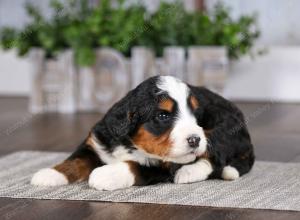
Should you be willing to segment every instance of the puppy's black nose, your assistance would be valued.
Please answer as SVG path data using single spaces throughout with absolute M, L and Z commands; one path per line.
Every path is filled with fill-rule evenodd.
M 195 148 L 199 146 L 200 138 L 198 135 L 191 135 L 191 136 L 187 138 L 188 143 L 191 148 Z

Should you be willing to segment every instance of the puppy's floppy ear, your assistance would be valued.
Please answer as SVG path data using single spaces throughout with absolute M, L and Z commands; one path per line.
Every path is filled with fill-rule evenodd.
M 153 77 L 145 81 L 138 86 L 132 90 L 123 98 L 112 107 L 105 116 L 103 120 L 105 126 L 114 138 L 119 139 L 127 136 L 137 128 L 138 124 L 143 122 L 147 120 L 150 116 L 154 106 L 156 94 L 158 90 L 156 86 L 157 77 Z
M 137 107 L 134 103 L 134 93 L 135 92 L 131 91 L 122 99 L 118 102 L 108 111 L 103 120 L 106 127 L 113 137 L 118 138 L 116 139 L 121 138 L 127 136 L 131 130 L 135 128 L 136 124 L 137 124 L 138 116 L 136 113 L 137 109 Z

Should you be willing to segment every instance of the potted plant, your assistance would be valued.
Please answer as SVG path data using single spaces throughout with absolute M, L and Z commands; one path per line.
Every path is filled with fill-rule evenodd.
M 34 5 L 26 5 L 26 10 L 33 20 L 21 30 L 5 28 L 0 31 L 0 41 L 3 49 L 16 48 L 21 56 L 30 53 L 33 61 L 33 87 L 31 107 L 33 112 L 56 111 L 72 112 L 79 109 L 84 110 L 97 110 L 103 111 L 129 88 L 130 75 L 141 76 L 139 81 L 146 77 L 145 72 L 149 72 L 150 75 L 160 69 L 162 73 L 169 74 L 178 69 L 188 73 L 181 77 L 194 83 L 210 83 L 216 81 L 214 77 L 205 81 L 200 77 L 207 75 L 211 77 L 213 72 L 224 72 L 227 58 L 232 59 L 237 59 L 241 56 L 249 53 L 252 46 L 259 33 L 255 27 L 255 16 L 242 16 L 237 20 L 232 20 L 228 8 L 218 4 L 213 11 L 209 12 L 202 11 L 186 12 L 181 2 L 170 3 L 162 2 L 157 11 L 150 13 L 140 4 L 126 5 L 123 0 L 118 0 L 113 6 L 109 0 L 102 0 L 96 7 L 89 7 L 87 0 L 70 0 L 64 4 L 57 0 L 52 0 L 50 5 L 53 11 L 53 16 L 49 19 L 45 18 Z M 186 59 L 185 52 L 186 48 L 188 52 L 188 59 Z M 98 106 L 105 106 L 101 110 Z M 105 92 L 109 90 L 115 93 Z M 222 78 L 221 84 L 225 82 Z

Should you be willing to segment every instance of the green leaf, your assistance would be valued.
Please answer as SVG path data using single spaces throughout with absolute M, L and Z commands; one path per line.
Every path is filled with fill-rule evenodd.
M 95 54 L 93 50 L 91 48 L 87 47 L 80 47 L 75 49 L 75 60 L 78 65 L 83 66 L 90 66 L 94 64 L 95 62 Z

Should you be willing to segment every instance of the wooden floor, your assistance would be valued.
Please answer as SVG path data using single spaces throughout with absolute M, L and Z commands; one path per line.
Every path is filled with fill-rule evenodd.
M 247 219 L 300 219 L 300 212 L 244 209 L 215 208 L 172 205 L 167 205 L 120 203 L 92 202 L 16 199 L 10 199 L 0 198 L 0 219 L 122 219 L 149 219 L 153 220 L 166 219 L 238 219 L 242 220 Z M 27 99 L 21 98 L 0 98 L 0 155 L 4 155 L 15 151 L 24 150 L 67 151 L 72 151 L 76 146 L 87 134 L 90 128 L 101 116 L 95 113 L 91 114 L 81 113 L 74 115 L 60 114 L 32 115 L 27 112 Z M 238 103 L 247 117 L 248 124 L 256 151 L 257 159 L 271 161 L 300 162 L 300 105 L 267 103 Z

